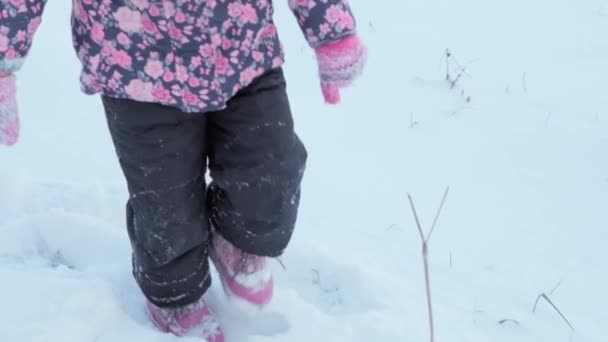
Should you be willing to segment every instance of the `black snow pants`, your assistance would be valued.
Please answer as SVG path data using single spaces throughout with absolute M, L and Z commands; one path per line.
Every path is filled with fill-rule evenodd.
M 279 256 L 287 246 L 294 229 L 300 197 L 300 186 L 308 153 L 295 132 L 282 69 L 275 69 L 261 76 L 231 99 L 224 110 L 198 114 L 187 114 L 178 109 L 157 104 L 121 99 L 102 97 L 111 136 L 127 183 L 130 196 L 127 205 L 127 228 L 133 251 L 133 274 L 146 298 L 160 307 L 182 306 L 197 301 L 210 286 L 208 249 L 211 227 L 234 245 L 249 254 L 273 257 Z M 207 186 L 205 174 L 208 168 L 212 181 Z

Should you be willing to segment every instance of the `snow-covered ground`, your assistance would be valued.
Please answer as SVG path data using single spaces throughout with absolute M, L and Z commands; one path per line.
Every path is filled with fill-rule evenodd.
M 452 187 L 431 242 L 431 270 L 437 341 L 452 342 L 608 342 L 608 277 L 605 271 L 608 263 L 608 45 L 608 2 L 604 0 L 483 0 L 377 1 L 352 0 L 362 35 L 369 45 L 370 59 L 365 76 L 343 95 L 344 104 L 336 108 L 322 105 L 314 61 L 284 1 L 276 1 L 277 21 L 287 52 L 286 74 L 298 129 L 310 152 L 299 225 L 285 258 L 286 272 L 276 263 L 277 288 L 275 301 L 267 311 L 253 316 L 239 311 L 226 300 L 217 281 L 207 296 L 225 326 L 228 342 L 395 341 L 428 341 L 427 320 L 420 242 L 407 201 L 408 192 L 413 196 L 424 225 L 428 230 L 446 185 Z M 130 275 L 129 246 L 123 225 L 126 191 L 105 124 L 99 98 L 81 95 L 78 84 L 79 65 L 71 48 L 69 26 L 70 2 L 51 0 L 26 68 L 19 75 L 19 96 L 23 127 L 21 144 L 0 153 L 0 341 L 85 342 L 178 341 L 174 337 L 158 333 L 146 319 L 142 308 L 143 298 Z M 447 47 L 452 53 L 450 69 L 458 75 L 456 61 L 467 70 L 452 90 L 445 80 Z M 544 300 L 533 314 L 534 301 L 545 292 L 575 328 L 574 333 L 554 309 Z

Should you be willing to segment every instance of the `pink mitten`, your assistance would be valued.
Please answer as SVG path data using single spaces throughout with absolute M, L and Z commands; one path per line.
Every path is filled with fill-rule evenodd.
M 315 49 L 321 82 L 322 91 L 326 102 L 330 104 L 336 104 L 340 102 L 340 88 L 344 88 L 350 86 L 355 79 L 360 75 L 364 67 L 366 60 L 366 48 L 357 35 L 351 35 L 334 42 L 322 45 Z
M 19 134 L 19 127 L 20 127 L 16 101 L 16 79 L 13 74 L 5 75 L 0 74 L 0 145 L 12 145 L 17 142 Z

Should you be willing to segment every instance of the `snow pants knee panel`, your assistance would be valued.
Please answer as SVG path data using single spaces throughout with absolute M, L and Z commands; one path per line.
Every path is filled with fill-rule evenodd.
M 307 158 L 307 151 L 294 131 L 294 124 L 286 92 L 286 86 L 282 73 L 275 72 L 267 75 L 263 82 L 256 82 L 240 93 L 238 97 L 229 102 L 226 111 L 210 114 L 208 118 L 210 127 L 209 165 L 213 181 L 209 187 L 208 206 L 212 226 L 229 241 L 247 253 L 275 257 L 280 255 L 286 247 L 293 233 L 300 199 L 300 187 Z

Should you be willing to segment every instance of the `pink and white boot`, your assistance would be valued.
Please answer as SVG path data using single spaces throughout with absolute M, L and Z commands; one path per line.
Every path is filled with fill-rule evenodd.
M 270 302 L 273 296 L 273 280 L 267 257 L 258 256 L 245 253 L 233 245 L 216 232 L 213 232 L 211 241 L 210 254 L 211 259 L 219 273 L 224 290 L 229 297 L 237 298 L 254 307 L 260 309 Z
M 147 301 L 146 308 L 147 315 L 157 328 L 163 332 L 173 334 L 177 336 L 199 336 L 203 338 L 208 342 L 224 342 L 224 336 L 219 323 L 202 298 L 198 302 L 179 308 L 161 308 Z

